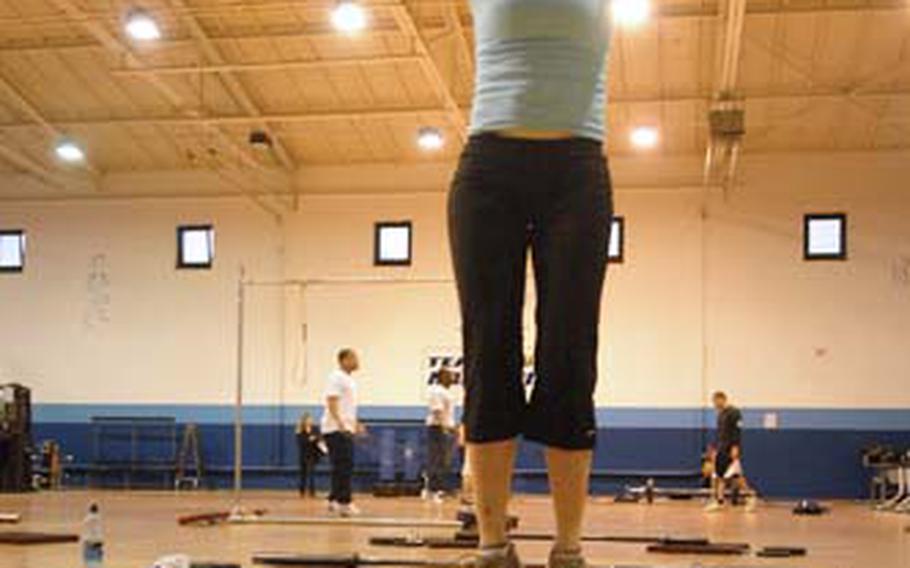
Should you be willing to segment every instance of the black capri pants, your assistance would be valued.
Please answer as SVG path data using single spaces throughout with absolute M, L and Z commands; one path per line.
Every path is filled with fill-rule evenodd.
M 506 138 L 491 134 L 472 135 L 462 154 L 449 196 L 448 209 L 450 243 L 461 308 L 466 398 L 464 412 L 467 440 L 473 443 L 502 441 L 520 436 L 553 447 L 567 449 L 592 449 L 596 440 L 594 393 L 597 377 L 597 356 L 601 295 L 605 276 L 613 205 L 609 174 L 601 143 L 582 138 L 538 141 Z M 522 316 L 525 291 L 527 253 L 531 251 L 537 295 L 536 315 L 535 384 L 528 400 L 522 383 L 523 360 Z

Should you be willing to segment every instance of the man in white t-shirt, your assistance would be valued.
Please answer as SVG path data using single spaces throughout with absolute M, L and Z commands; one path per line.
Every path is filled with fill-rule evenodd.
M 427 497 L 431 496 L 436 502 L 441 502 L 446 490 L 446 478 L 450 465 L 454 436 L 456 432 L 455 411 L 456 401 L 450 387 L 454 384 L 455 377 L 449 369 L 444 368 L 439 371 L 437 379 L 428 389 L 428 415 L 426 420 L 427 430 Z
M 338 353 L 338 368 L 329 375 L 325 395 L 325 410 L 322 417 L 321 430 L 328 448 L 332 471 L 329 499 L 329 511 L 345 516 L 355 515 L 360 512 L 352 503 L 352 486 L 354 447 L 354 436 L 366 432 L 357 419 L 357 386 L 352 375 L 359 367 L 358 355 L 351 349 L 345 348 Z

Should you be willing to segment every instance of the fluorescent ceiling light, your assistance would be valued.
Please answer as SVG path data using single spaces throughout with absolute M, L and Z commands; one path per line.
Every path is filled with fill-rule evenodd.
M 650 126 L 641 126 L 633 129 L 630 135 L 630 142 L 634 147 L 642 149 L 652 149 L 658 145 L 660 138 L 657 128 Z
M 150 14 L 143 10 L 139 9 L 133 9 L 127 16 L 124 27 L 128 36 L 137 41 L 153 41 L 161 38 L 161 31 L 156 21 Z
M 631 27 L 637 26 L 642 24 L 648 20 L 650 16 L 651 8 L 649 0 L 612 0 L 611 8 L 613 17 L 615 23 L 622 26 Z
M 439 129 L 430 127 L 420 129 L 417 141 L 419 147 L 423 150 L 428 151 L 435 151 L 440 149 L 444 146 L 445 142 L 443 134 Z
M 334 27 L 340 31 L 347 33 L 353 33 L 361 31 L 367 26 L 367 18 L 366 13 L 362 6 L 355 2 L 351 1 L 343 1 L 338 4 L 331 14 L 331 21 Z
M 57 145 L 55 149 L 55 153 L 62 161 L 70 163 L 75 163 L 84 161 L 85 157 L 85 153 L 76 143 L 71 140 L 62 140 Z

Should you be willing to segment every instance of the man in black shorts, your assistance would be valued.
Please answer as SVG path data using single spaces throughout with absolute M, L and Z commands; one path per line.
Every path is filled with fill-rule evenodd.
M 712 399 L 714 407 L 717 412 L 717 435 L 712 482 L 712 499 L 706 508 L 707 511 L 716 511 L 721 509 L 724 505 L 728 483 L 734 483 L 739 490 L 748 491 L 741 463 L 742 449 L 742 415 L 739 409 L 729 403 L 727 395 L 723 392 L 719 391 L 713 394 Z M 747 507 L 754 507 L 754 502 L 747 498 Z

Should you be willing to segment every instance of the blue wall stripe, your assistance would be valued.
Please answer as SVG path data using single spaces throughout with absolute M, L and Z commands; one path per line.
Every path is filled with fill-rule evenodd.
M 910 448 L 910 431 L 766 430 L 747 430 L 743 437 L 745 451 L 744 465 L 751 484 L 768 497 L 858 498 L 868 494 L 869 474 L 860 463 L 861 450 L 871 444 L 886 444 L 896 448 Z M 595 469 L 611 471 L 638 471 L 638 479 L 595 480 L 595 492 L 615 491 L 621 484 L 670 471 L 698 471 L 701 450 L 714 436 L 699 429 L 643 428 L 606 428 L 599 433 L 594 459 Z M 297 452 L 292 425 L 254 424 L 245 426 L 243 459 L 248 487 L 253 488 L 292 488 L 294 483 Z M 360 467 L 376 471 L 385 463 L 412 479 L 425 460 L 424 427 L 418 423 L 371 427 L 371 437 L 357 442 L 356 460 Z M 200 424 L 200 441 L 208 473 L 207 481 L 217 487 L 227 487 L 233 459 L 233 427 L 229 424 Z M 35 441 L 55 439 L 76 464 L 86 465 L 95 462 L 96 434 L 88 423 L 56 423 L 40 422 L 35 424 Z M 521 443 L 516 463 L 519 470 L 542 471 L 544 467 L 543 450 L 535 444 Z M 141 459 L 159 459 L 175 449 L 159 440 L 140 444 Z M 131 446 L 112 438 L 99 450 L 109 459 L 132 454 Z M 523 491 L 541 492 L 546 490 L 546 479 L 540 476 L 519 478 L 516 485 Z M 659 478 L 659 485 L 680 485 L 682 480 Z M 391 445 L 378 443 L 390 430 L 394 441 Z M 106 480 L 118 487 L 124 482 L 119 475 Z M 82 480 L 76 476 L 71 482 L 77 486 Z M 368 488 L 370 481 L 365 479 L 362 488 Z
M 910 431 L 910 409 L 749 408 L 744 410 L 745 428 L 762 430 L 765 413 L 777 413 L 779 430 Z M 201 424 L 229 424 L 233 422 L 233 406 L 225 404 L 138 404 L 43 403 L 34 405 L 34 421 L 41 423 L 87 423 L 92 416 L 173 416 L 180 422 L 193 422 Z M 713 410 L 700 408 L 628 408 L 603 407 L 598 409 L 598 421 L 601 428 L 644 428 L 695 429 L 715 424 Z M 249 405 L 244 408 L 244 423 L 249 424 L 293 424 L 303 412 L 309 412 L 315 416 L 321 415 L 321 408 L 311 405 Z M 366 406 L 361 408 L 361 417 L 366 420 L 421 420 L 425 414 L 424 406 Z
M 910 409 L 826 409 L 801 408 L 797 409 L 747 409 L 744 413 L 746 428 L 762 428 L 762 418 L 766 412 L 777 412 L 780 429 L 793 430 L 844 430 L 867 431 L 910 431 Z
M 41 423 L 87 423 L 95 416 L 166 417 L 173 417 L 182 423 L 191 422 L 199 424 L 232 424 L 234 420 L 234 409 L 233 405 L 131 404 L 87 404 L 43 403 L 34 405 L 33 410 L 34 421 Z M 318 418 L 322 412 L 322 407 L 313 405 L 246 405 L 243 410 L 243 419 L 245 424 L 255 425 L 294 424 L 303 412 L 308 412 Z M 421 420 L 425 415 L 426 409 L 421 406 L 365 406 L 360 409 L 360 417 L 365 420 Z

